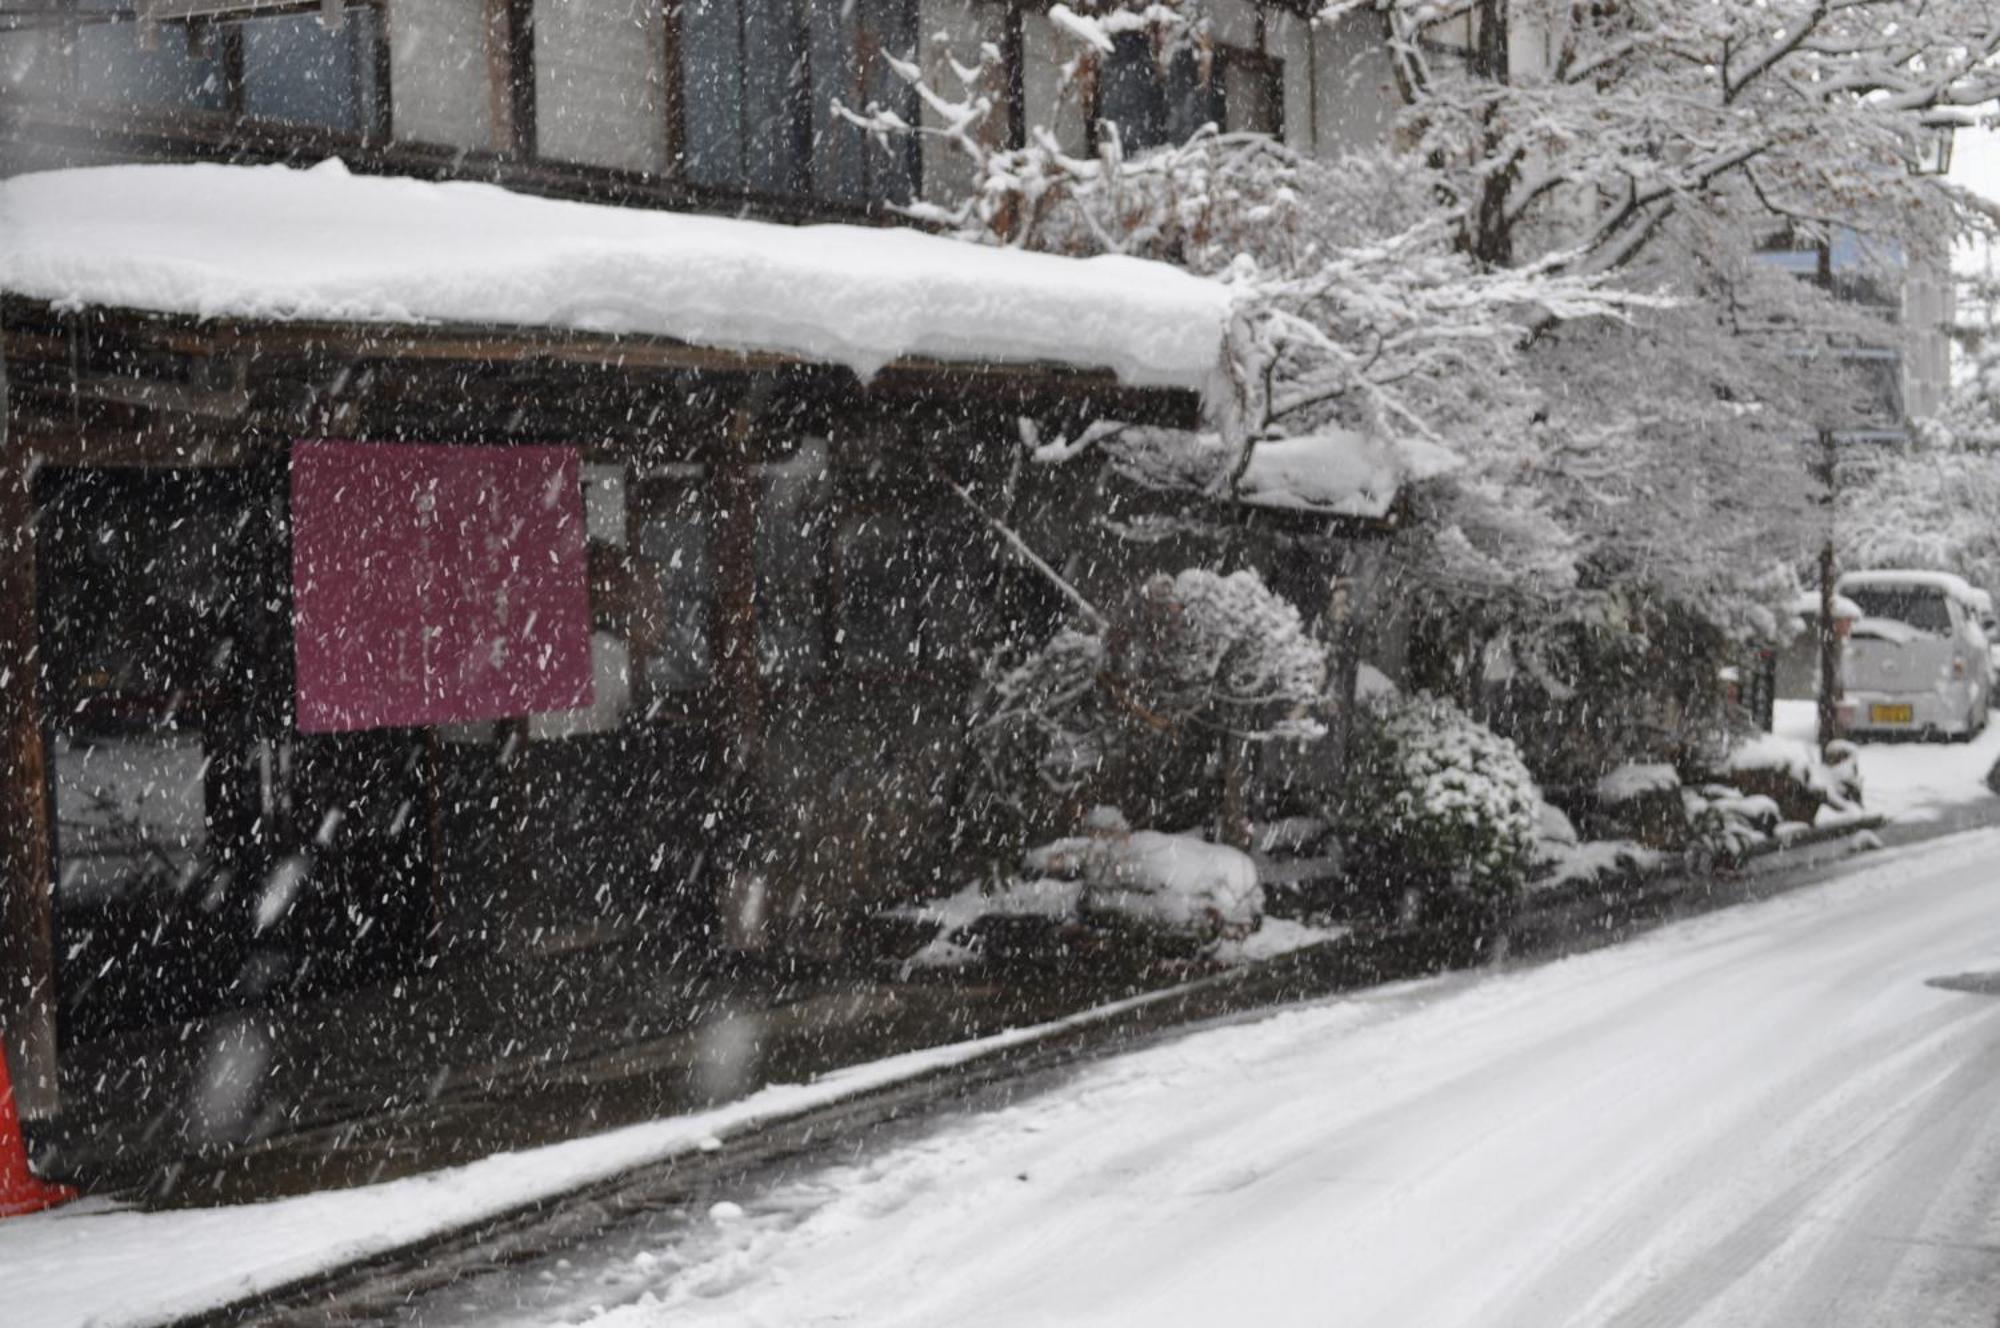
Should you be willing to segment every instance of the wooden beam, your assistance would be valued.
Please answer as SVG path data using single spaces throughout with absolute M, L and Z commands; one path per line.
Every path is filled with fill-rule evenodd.
M 239 430 L 198 431 L 160 426 L 124 429 L 109 425 L 31 419 L 14 423 L 15 446 L 38 464 L 72 467 L 90 466 L 180 469 L 239 466 L 254 451 L 256 440 Z
M 413 325 L 295 321 L 275 322 L 211 321 L 139 310 L 93 309 L 85 316 L 155 348 L 192 357 L 234 356 L 258 366 L 277 356 L 511 364 L 535 362 L 566 366 L 593 366 L 630 371 L 681 370 L 743 373 L 832 366 L 787 353 L 706 347 L 665 337 L 592 333 L 553 328 L 488 325 Z M 1041 361 L 952 361 L 908 355 L 885 366 L 866 390 L 891 392 L 977 390 L 1017 386 L 1059 395 L 1097 394 L 1116 399 L 1198 402 L 1197 393 L 1185 390 L 1136 388 L 1122 384 L 1113 371 Z M 48 329 L 66 316 L 22 300 L 20 315 L 10 314 L 5 343 L 11 353 L 27 360 L 48 360 L 68 355 L 67 342 Z

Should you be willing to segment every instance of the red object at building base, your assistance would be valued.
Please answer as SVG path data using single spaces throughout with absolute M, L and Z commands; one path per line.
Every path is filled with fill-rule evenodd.
M 44 1181 L 33 1175 L 29 1166 L 24 1139 L 16 1110 L 5 1050 L 4 1038 L 0 1038 L 0 1218 L 23 1215 L 58 1205 L 78 1197 L 77 1191 L 69 1187 Z

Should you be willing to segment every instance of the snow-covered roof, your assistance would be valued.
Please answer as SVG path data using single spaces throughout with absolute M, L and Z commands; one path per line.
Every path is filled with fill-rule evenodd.
M 712 348 L 778 353 L 848 366 L 865 378 L 905 357 L 959 363 L 1040 363 L 1112 371 L 1132 386 L 1208 390 L 1218 365 L 1233 298 L 1223 286 L 1163 264 L 1119 257 L 1076 259 L 980 246 L 897 227 L 795 226 L 535 198 L 487 184 L 357 176 L 333 159 L 309 169 L 205 164 L 129 165 L 37 173 L 0 181 L 0 289 L 68 306 L 102 306 L 220 318 L 396 324 L 502 325 L 665 337 Z
M 1345 430 L 1333 429 L 1296 438 L 1259 440 L 1237 490 L 1242 501 L 1255 506 L 1379 520 L 1386 515 L 1403 485 L 1444 474 L 1462 463 L 1442 447 L 1415 440 L 1391 440 Z
M 1891 589 L 1910 588 L 1933 589 L 1958 601 L 1977 612 L 1990 606 L 1991 599 L 1956 574 L 1925 570 L 1886 569 L 1856 571 L 1842 575 L 1837 583 L 1839 590 L 1846 593 L 1862 587 Z

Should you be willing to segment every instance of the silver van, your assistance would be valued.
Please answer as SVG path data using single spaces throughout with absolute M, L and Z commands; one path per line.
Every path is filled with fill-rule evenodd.
M 1969 739 L 1984 729 L 1993 692 L 1994 664 L 1980 618 L 1983 596 L 1960 578 L 1947 573 L 1887 570 L 1850 572 L 1838 581 L 1838 593 L 1854 601 L 1862 613 L 1850 630 L 1843 666 L 1850 732 L 1858 736 L 1909 735 Z

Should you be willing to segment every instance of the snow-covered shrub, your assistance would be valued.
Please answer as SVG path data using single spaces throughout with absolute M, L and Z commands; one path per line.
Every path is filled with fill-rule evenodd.
M 1536 873 L 1528 888 L 1532 893 L 1562 890 L 1594 890 L 1608 894 L 1662 870 L 1667 857 L 1659 851 L 1629 840 L 1588 840 L 1566 847 L 1543 845 L 1552 858 L 1537 865 Z
M 1083 809 L 1097 803 L 1125 807 L 1140 824 L 1197 824 L 1215 819 L 1233 780 L 1240 784 L 1243 749 L 1267 741 L 1313 737 L 1322 730 L 1310 712 L 1324 688 L 1325 648 L 1309 637 L 1295 608 L 1269 590 L 1253 570 L 1226 575 L 1193 569 L 1149 579 L 1122 605 L 1101 632 L 1064 629 L 1037 650 L 990 668 L 988 689 L 973 731 L 973 811 L 1006 822 L 1013 834 L 1030 838 L 1069 830 Z
M 1739 864 L 1751 851 L 1769 839 L 1782 821 L 1779 806 L 1772 798 L 1758 794 L 1746 794 L 1729 785 L 1709 784 L 1680 791 L 1690 834 L 1689 849 L 1691 864 L 1698 867 L 1714 863 Z
M 1413 919 L 1465 929 L 1467 941 L 1484 938 L 1508 919 L 1535 858 L 1540 793 L 1515 747 L 1443 699 L 1420 695 L 1377 709 L 1356 744 L 1356 766 L 1341 817 L 1349 877 L 1359 902 Z
M 1297 608 L 1269 590 L 1256 572 L 1246 569 L 1224 576 L 1202 569 L 1189 569 L 1171 577 L 1161 574 L 1148 580 L 1114 637 L 1114 666 L 1127 682 L 1129 699 L 1175 724 L 1218 722 L 1251 738 L 1302 738 L 1318 736 L 1324 729 L 1304 711 L 1320 698 L 1327 672 L 1326 649 L 1307 635 Z
M 1438 692 L 1450 688 L 1486 722 L 1516 743 L 1531 769 L 1553 790 L 1567 790 L 1578 813 L 1599 780 L 1622 763 L 1670 764 L 1684 769 L 1724 750 L 1746 719 L 1731 705 L 1720 673 L 1744 651 L 1742 642 L 1689 607 L 1632 589 L 1598 595 L 1557 622 L 1538 624 L 1527 616 L 1496 622 L 1465 621 L 1460 605 L 1419 605 L 1413 680 Z M 1469 626 L 1486 642 L 1477 654 L 1437 648 L 1462 640 Z M 1433 631 L 1445 635 L 1433 645 L 1423 639 Z

